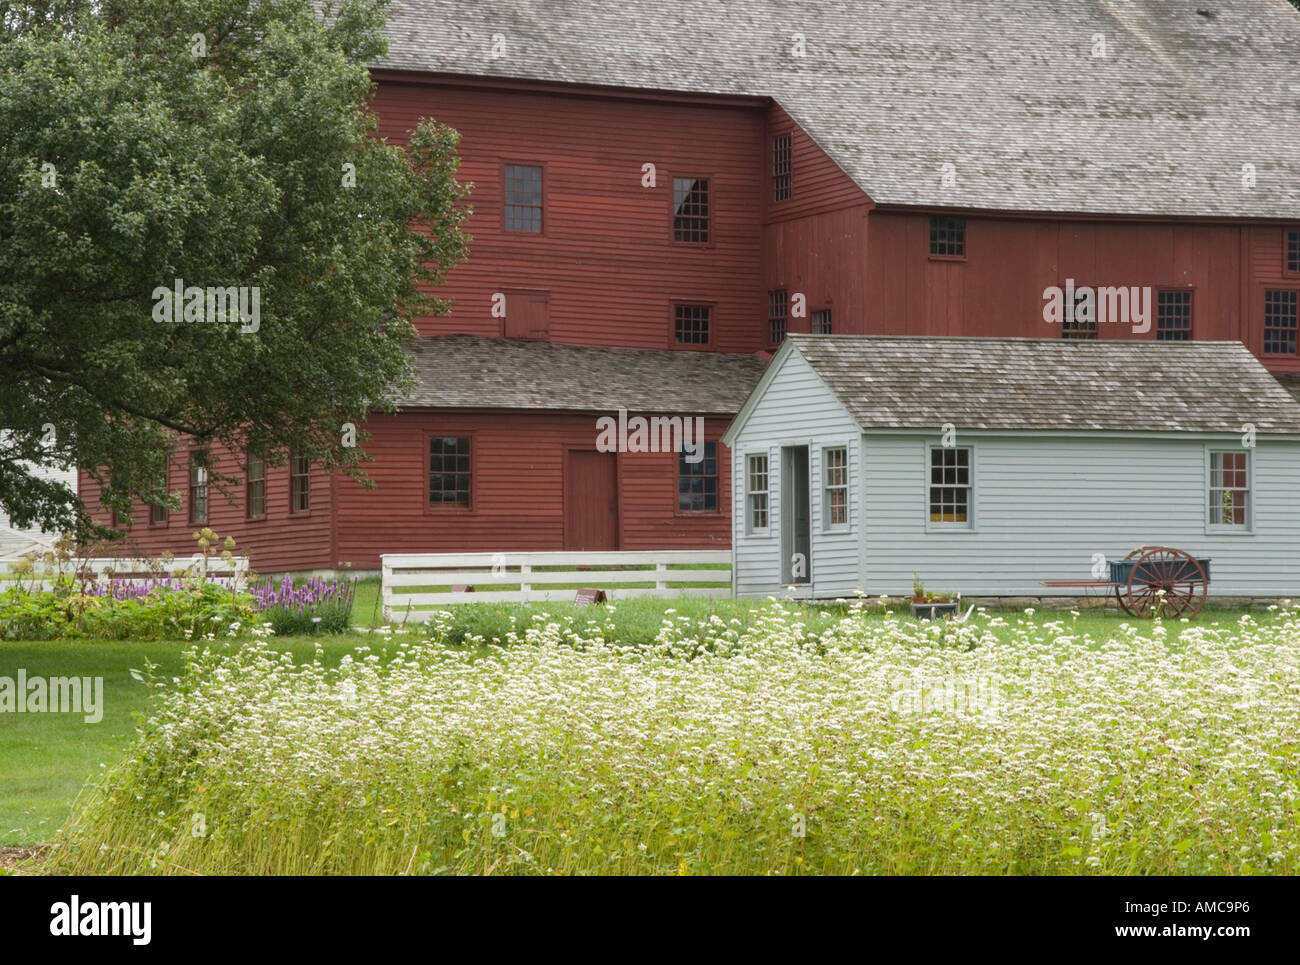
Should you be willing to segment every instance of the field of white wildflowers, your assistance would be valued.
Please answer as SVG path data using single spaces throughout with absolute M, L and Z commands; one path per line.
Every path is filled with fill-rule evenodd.
M 1300 857 L 1294 810 L 1300 786 L 1300 617 L 1294 610 L 1211 629 L 1182 623 L 1124 624 L 1106 640 L 1072 629 L 1074 618 L 978 617 L 964 625 L 852 616 L 811 637 L 795 611 L 773 603 L 744 631 L 717 618 L 709 632 L 681 632 L 669 618 L 656 646 L 620 649 L 598 629 L 538 621 L 503 648 L 448 648 L 435 641 L 401 646 L 398 659 L 363 655 L 336 668 L 294 662 L 257 642 L 232 655 L 198 654 L 188 675 L 166 692 L 131 752 L 84 801 L 52 849 L 44 870 L 80 873 L 530 873 L 746 874 L 877 873 L 1291 873 Z

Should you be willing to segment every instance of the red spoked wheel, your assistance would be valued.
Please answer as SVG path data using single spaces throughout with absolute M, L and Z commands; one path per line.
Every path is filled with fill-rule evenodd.
M 1125 559 L 1137 558 L 1131 568 L 1126 586 L 1115 588 L 1120 603 L 1130 615 L 1141 618 L 1162 617 L 1195 617 L 1204 605 L 1208 591 L 1206 576 L 1201 564 L 1188 553 L 1172 547 L 1141 547 Z

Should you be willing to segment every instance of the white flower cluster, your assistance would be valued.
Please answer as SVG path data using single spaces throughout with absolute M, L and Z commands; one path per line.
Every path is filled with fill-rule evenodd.
M 978 616 L 963 625 L 853 615 L 812 637 L 795 612 L 771 603 L 744 628 L 715 618 L 704 634 L 670 613 L 654 647 L 622 648 L 598 631 L 541 617 L 501 647 L 456 649 L 433 643 L 388 643 L 386 657 L 365 651 L 331 669 L 319 659 L 302 665 L 258 642 L 232 655 L 204 654 L 148 725 L 130 761 L 112 773 L 75 828 L 101 870 L 126 870 L 165 842 L 180 869 L 208 872 L 863 873 L 1267 873 L 1300 871 L 1300 844 L 1294 818 L 1300 769 L 1300 617 L 1293 610 L 1219 627 L 1122 624 L 1105 640 L 1071 629 L 1076 621 Z M 197 810 L 213 830 L 200 840 L 184 833 Z

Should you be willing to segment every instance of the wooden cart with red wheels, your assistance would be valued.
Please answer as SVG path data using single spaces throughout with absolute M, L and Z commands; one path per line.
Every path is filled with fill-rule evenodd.
M 1122 560 L 1108 560 L 1111 580 L 1070 581 L 1066 580 L 1042 580 L 1039 584 L 1050 587 L 1112 590 L 1120 607 L 1130 615 L 1141 618 L 1164 617 L 1193 618 L 1200 612 L 1207 598 L 1210 568 L 1210 559 L 1197 558 L 1182 550 L 1163 546 L 1144 546 L 1132 551 Z
M 1208 592 L 1210 560 L 1196 558 L 1183 550 L 1161 546 L 1148 546 L 1133 550 L 1123 561 L 1109 561 L 1116 597 L 1121 607 L 1132 616 L 1146 618 L 1157 616 L 1179 618 L 1196 616 L 1204 605 Z

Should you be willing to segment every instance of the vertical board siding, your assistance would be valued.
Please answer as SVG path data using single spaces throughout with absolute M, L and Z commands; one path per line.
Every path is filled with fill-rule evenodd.
M 857 427 L 799 353 L 792 352 L 785 357 L 768 388 L 733 442 L 734 478 L 734 591 L 736 596 L 763 596 L 787 592 L 781 577 L 781 524 L 783 509 L 781 478 L 781 446 L 809 445 L 811 534 L 810 587 L 800 587 L 796 594 L 819 597 L 854 596 L 861 584 L 859 548 L 862 521 L 859 500 L 861 465 L 860 435 Z M 824 528 L 822 449 L 839 444 L 848 448 L 849 474 L 849 525 L 844 531 L 827 532 Z M 766 452 L 769 459 L 769 527 L 766 534 L 746 533 L 746 458 L 750 453 Z
M 926 532 L 926 446 L 938 436 L 866 434 L 866 468 L 867 592 L 906 594 L 915 570 L 929 588 L 957 590 L 968 595 L 1076 595 L 1083 591 L 1045 589 L 1041 579 L 1090 580 L 1094 553 L 1120 559 L 1139 545 L 1169 545 L 1213 560 L 1211 594 L 1274 595 L 1300 592 L 1300 523 L 1291 494 L 1300 465 L 1300 443 L 1260 438 L 1254 453 L 1254 535 L 1206 534 L 1207 486 L 1205 467 L 1206 438 L 998 436 L 967 433 L 958 441 L 975 449 L 974 531 L 967 532 Z M 1239 435 L 1220 441 L 1229 448 L 1240 444 Z
M 671 346 L 670 299 L 695 300 L 712 304 L 712 350 L 749 353 L 765 347 L 766 298 L 760 277 L 764 178 L 764 111 L 758 107 L 650 102 L 512 90 L 491 90 L 387 80 L 380 82 L 374 104 L 382 136 L 399 145 L 423 116 L 448 124 L 460 131 L 461 181 L 473 183 L 467 232 L 472 236 L 468 261 L 454 269 L 440 292 L 454 301 L 450 316 L 419 320 L 421 334 L 465 333 L 494 336 L 502 334 L 502 321 L 491 316 L 491 293 L 510 288 L 549 291 L 550 340 L 563 343 L 663 349 Z M 543 164 L 544 233 L 538 234 L 502 230 L 503 166 L 506 162 Z M 670 240 L 673 176 L 707 177 L 710 182 L 710 244 L 691 246 Z M 642 166 L 655 164 L 656 186 L 642 187 Z

